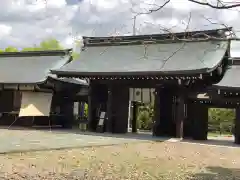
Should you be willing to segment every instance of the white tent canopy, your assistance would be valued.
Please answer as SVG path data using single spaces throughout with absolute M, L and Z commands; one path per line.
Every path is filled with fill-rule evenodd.
M 21 106 L 20 110 L 19 117 L 26 116 L 49 116 L 51 107 L 52 97 L 52 93 L 33 92 L 22 92 L 22 97 Z

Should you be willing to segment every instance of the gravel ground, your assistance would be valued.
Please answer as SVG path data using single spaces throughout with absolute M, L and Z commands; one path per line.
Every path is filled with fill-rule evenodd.
M 240 179 L 240 158 L 238 157 L 240 153 L 240 148 L 232 147 L 223 147 L 175 142 L 158 142 L 150 143 L 142 142 L 135 144 L 129 144 L 90 148 L 73 149 L 69 150 L 45 151 L 38 152 L 20 153 L 4 155 L 0 155 L 0 179 L 28 180 L 43 179 L 49 180 L 57 179 L 62 180 L 69 179 L 95 179 L 99 180 L 104 179 L 123 179 L 142 180 L 154 179 L 158 180 L 191 179 L 199 180 L 200 179 L 212 180 L 216 179 L 221 180 L 234 179 Z

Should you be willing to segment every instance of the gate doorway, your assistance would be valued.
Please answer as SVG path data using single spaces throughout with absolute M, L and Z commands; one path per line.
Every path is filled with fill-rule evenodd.
M 152 135 L 153 121 L 154 109 L 155 89 L 151 88 L 130 88 L 129 91 L 130 95 L 129 100 L 129 108 L 128 127 L 128 132 L 136 133 L 138 132 L 151 133 Z
M 235 122 L 236 116 L 235 109 L 223 108 L 209 108 L 208 111 L 208 137 L 211 138 L 218 137 L 229 138 L 229 139 L 234 136 L 234 132 Z

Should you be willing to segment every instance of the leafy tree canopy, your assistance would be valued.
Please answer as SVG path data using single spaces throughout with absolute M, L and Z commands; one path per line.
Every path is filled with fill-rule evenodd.
M 22 51 L 36 51 L 53 50 L 59 50 L 64 49 L 61 45 L 59 41 L 53 38 L 51 38 L 46 40 L 45 40 L 40 43 L 39 45 L 32 47 L 26 47 L 21 50 Z M 4 49 L 0 49 L 0 53 L 3 52 L 16 52 L 20 51 L 16 48 L 12 46 L 10 46 L 6 48 L 3 50 Z M 75 59 L 79 57 L 79 53 L 75 52 L 73 52 L 72 55 L 73 59 Z
M 18 52 L 18 49 L 14 47 L 10 46 L 4 49 L 6 50 L 3 51 L 8 52 Z

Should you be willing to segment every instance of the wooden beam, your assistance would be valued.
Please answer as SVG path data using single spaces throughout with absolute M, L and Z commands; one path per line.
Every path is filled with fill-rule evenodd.
M 235 110 L 236 114 L 235 121 L 235 127 L 234 131 L 235 141 L 236 144 L 240 144 L 240 108 L 236 108 L 236 112 Z

